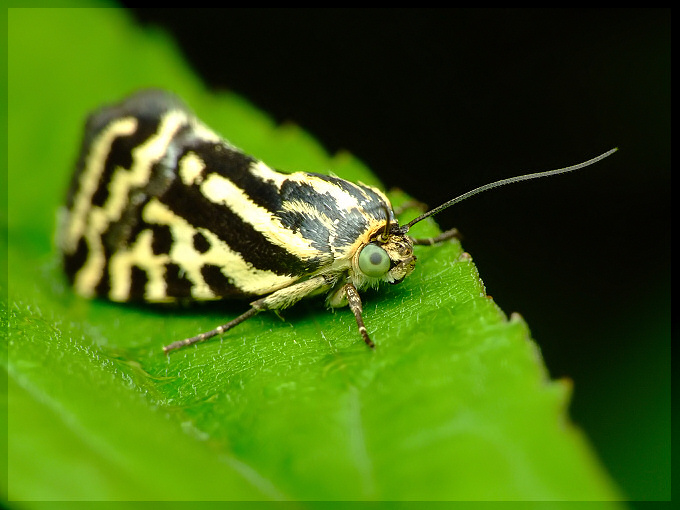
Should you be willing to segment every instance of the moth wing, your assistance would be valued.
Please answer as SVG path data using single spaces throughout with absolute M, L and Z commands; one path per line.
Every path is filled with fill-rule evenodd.
M 316 248 L 309 248 L 303 253 L 286 245 L 292 235 L 288 229 L 281 230 L 274 213 L 281 205 L 277 184 L 266 181 L 251 171 L 259 162 L 237 150 L 199 122 L 177 98 L 161 91 L 146 91 L 119 104 L 101 109 L 89 118 L 80 157 L 62 218 L 58 241 L 63 253 L 66 271 L 77 291 L 86 296 L 98 295 L 117 301 L 165 302 L 186 298 L 200 300 L 263 295 L 284 287 L 308 275 L 328 260 L 328 255 L 321 256 Z

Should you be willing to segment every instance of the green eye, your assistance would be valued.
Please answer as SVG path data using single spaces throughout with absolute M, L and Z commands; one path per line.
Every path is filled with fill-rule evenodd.
M 367 244 L 362 250 L 359 256 L 359 268 L 364 274 L 370 277 L 381 277 L 389 271 L 390 267 L 390 258 L 385 250 L 374 244 Z

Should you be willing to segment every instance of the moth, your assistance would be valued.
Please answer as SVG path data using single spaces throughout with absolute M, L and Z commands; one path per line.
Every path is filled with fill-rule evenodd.
M 369 347 L 374 347 L 363 320 L 360 290 L 383 283 L 398 284 L 411 274 L 416 264 L 413 245 L 435 245 L 457 236 L 455 228 L 428 240 L 408 236 L 411 226 L 475 194 L 506 184 L 573 171 L 592 164 L 612 154 L 616 148 L 583 163 L 561 169 L 518 176 L 484 185 L 449 201 L 400 226 L 388 197 L 380 189 L 334 176 L 308 172 L 281 173 L 236 148 L 203 124 L 176 96 L 158 89 L 138 92 L 120 103 L 103 107 L 89 116 L 76 168 L 59 221 L 57 238 L 67 277 L 77 293 L 87 297 L 102 297 L 112 301 L 159 303 L 232 299 L 250 299 L 250 308 L 237 318 L 212 330 L 165 346 L 165 353 L 219 335 L 260 312 L 287 308 L 306 296 L 325 295 L 328 307 L 350 306 L 362 338 Z

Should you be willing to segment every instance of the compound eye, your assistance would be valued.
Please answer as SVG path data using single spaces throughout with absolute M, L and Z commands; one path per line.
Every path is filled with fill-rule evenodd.
M 358 264 L 361 271 L 366 275 L 370 277 L 380 277 L 384 275 L 389 271 L 391 262 L 389 257 L 386 251 L 375 244 L 367 244 L 362 250 L 359 256 Z

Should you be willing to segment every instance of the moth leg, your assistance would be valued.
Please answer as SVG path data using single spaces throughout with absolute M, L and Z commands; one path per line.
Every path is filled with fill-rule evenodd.
M 198 343 L 223 333 L 234 327 L 244 321 L 262 311 L 254 306 L 243 314 L 237 317 L 231 321 L 214 329 L 186 339 L 174 342 L 163 347 L 163 350 L 166 354 L 173 350 L 179 349 L 183 347 Z
M 455 227 L 442 233 L 435 237 L 429 238 L 424 238 L 418 239 L 414 238 L 410 238 L 414 245 L 423 245 L 432 246 L 454 238 L 460 238 L 461 236 L 459 232 Z
M 355 286 L 351 282 L 344 285 L 343 289 L 347 297 L 348 304 L 355 317 L 359 331 L 366 344 L 371 348 L 375 348 L 375 345 L 368 335 L 362 316 L 362 304 L 360 296 Z
M 233 320 L 214 329 L 186 339 L 174 342 L 168 345 L 163 347 L 165 353 L 187 346 L 204 341 L 208 339 L 221 334 L 229 330 L 260 312 L 267 310 L 278 310 L 292 305 L 304 297 L 331 285 L 333 282 L 328 280 L 326 276 L 320 275 L 302 282 L 296 283 L 272 293 L 265 297 L 251 303 L 251 308 L 247 311 Z

